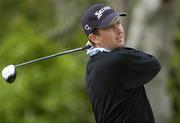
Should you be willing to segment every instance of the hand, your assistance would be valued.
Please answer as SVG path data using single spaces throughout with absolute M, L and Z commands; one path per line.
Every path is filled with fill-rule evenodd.
M 88 40 L 86 44 L 86 45 L 90 45 L 93 46 L 93 44 Z

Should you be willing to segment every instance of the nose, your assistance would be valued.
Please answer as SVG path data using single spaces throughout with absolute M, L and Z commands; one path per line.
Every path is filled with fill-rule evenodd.
M 119 34 L 123 33 L 123 28 L 121 24 L 116 24 L 114 27 L 115 32 Z

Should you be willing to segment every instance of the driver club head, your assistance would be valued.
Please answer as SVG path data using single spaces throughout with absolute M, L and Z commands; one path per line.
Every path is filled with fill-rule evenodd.
M 16 77 L 16 69 L 14 65 L 9 65 L 3 69 L 2 72 L 2 76 L 5 81 L 9 83 L 13 83 L 15 81 Z

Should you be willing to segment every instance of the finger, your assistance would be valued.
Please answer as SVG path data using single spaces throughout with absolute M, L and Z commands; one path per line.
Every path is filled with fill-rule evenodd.
M 92 45 L 91 41 L 88 40 L 86 44 L 86 45 L 90 45 L 93 46 L 93 43 Z

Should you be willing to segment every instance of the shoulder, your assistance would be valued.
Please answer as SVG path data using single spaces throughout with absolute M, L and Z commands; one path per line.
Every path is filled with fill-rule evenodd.
M 92 56 L 90 56 L 90 60 L 91 60 L 100 59 L 98 60 L 110 59 L 118 57 L 118 58 L 123 57 L 129 54 L 133 54 L 134 52 L 138 52 L 134 49 L 129 47 L 121 47 L 123 48 L 118 48 L 114 49 L 109 52 L 99 52 Z
M 116 52 L 120 53 L 125 54 L 131 53 L 138 52 L 137 50 L 129 47 L 121 47 L 123 48 L 118 48 L 111 51 L 113 53 L 118 53 Z
M 138 50 L 128 47 L 124 47 L 122 48 L 118 48 L 113 50 L 112 53 L 121 55 L 122 56 L 129 58 L 130 56 L 130 58 L 139 57 L 154 57 L 150 54 L 148 54 L 142 51 Z
M 87 63 L 94 64 L 109 65 L 115 64 L 118 63 L 118 64 L 120 63 L 127 62 L 128 60 L 127 53 L 128 55 L 129 50 L 135 50 L 131 48 L 122 47 L 124 48 L 119 48 L 115 49 L 110 52 L 100 52 L 94 55 L 89 58 L 89 62 Z

